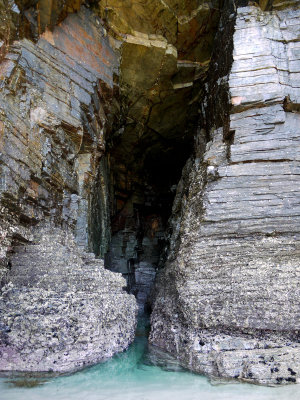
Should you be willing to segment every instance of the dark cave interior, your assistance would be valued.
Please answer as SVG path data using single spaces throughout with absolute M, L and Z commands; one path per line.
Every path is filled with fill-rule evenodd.
M 112 143 L 107 159 L 109 168 L 111 239 L 108 250 L 105 255 L 105 265 L 109 270 L 122 273 L 127 280 L 127 290 L 136 296 L 140 309 L 145 308 L 149 310 L 151 293 L 157 269 L 163 265 L 163 255 L 167 245 L 167 237 L 168 221 L 171 215 L 173 202 L 177 185 L 181 177 L 182 169 L 192 152 L 193 146 L 193 136 L 192 132 L 176 140 L 166 138 L 161 139 L 157 134 L 148 132 L 133 146 L 126 134 Z

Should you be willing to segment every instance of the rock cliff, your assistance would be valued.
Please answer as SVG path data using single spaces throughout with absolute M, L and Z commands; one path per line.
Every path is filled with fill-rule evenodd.
M 1 283 L 0 370 L 18 370 L 66 372 L 100 360 L 126 348 L 133 339 L 136 315 L 135 295 L 140 309 L 152 307 L 150 343 L 176 356 L 184 367 L 212 376 L 266 384 L 298 383 L 300 371 L 299 356 L 299 225 L 300 48 L 299 1 L 232 2 L 187 0 L 120 1 L 116 0 L 50 2 L 42 0 L 0 1 L 0 135 L 0 279 Z
M 104 359 L 127 348 L 133 339 L 136 322 L 136 300 L 125 292 L 126 282 L 120 275 L 104 270 L 103 261 L 94 259 L 85 251 L 94 250 L 90 240 L 97 228 L 98 240 L 106 250 L 109 239 L 109 212 L 107 208 L 107 187 L 97 183 L 101 178 L 105 181 L 105 163 L 101 160 L 105 147 L 104 136 L 114 123 L 113 110 L 118 98 L 113 75 L 118 73 L 119 58 L 97 16 L 84 7 L 79 13 L 69 15 L 62 24 L 40 36 L 36 44 L 25 38 L 11 44 L 0 67 L 1 77 L 0 169 L 1 229 L 0 259 L 1 307 L 0 371 L 14 371 L 67 372 Z
M 74 371 L 87 365 L 102 361 L 123 350 L 133 341 L 135 331 L 136 307 L 135 297 L 124 294 L 125 280 L 120 274 L 115 274 L 105 269 L 102 260 L 96 259 L 93 253 L 84 253 L 76 244 L 72 235 L 63 233 L 55 228 L 45 228 L 34 234 L 34 244 L 15 247 L 10 269 L 6 276 L 0 301 L 1 328 L 0 371 L 49 372 L 58 373 Z
M 233 378 L 266 384 L 278 384 L 298 381 L 299 369 L 299 234 L 299 138 L 300 132 L 299 97 L 299 10 L 284 10 L 273 12 L 263 12 L 257 7 L 238 8 L 236 18 L 229 14 L 227 20 L 221 21 L 219 42 L 232 41 L 232 59 L 228 61 L 216 55 L 212 71 L 213 81 L 209 78 L 207 84 L 207 121 L 209 128 L 209 140 L 203 151 L 200 145 L 195 158 L 189 162 L 178 189 L 176 206 L 179 212 L 174 209 L 173 232 L 168 262 L 157 283 L 157 292 L 152 319 L 151 342 L 177 355 L 183 364 L 190 369 L 217 377 Z

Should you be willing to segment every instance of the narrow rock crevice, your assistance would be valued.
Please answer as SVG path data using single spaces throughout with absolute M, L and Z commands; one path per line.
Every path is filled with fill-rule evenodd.
M 0 1 L 0 93 L 0 371 L 69 372 L 103 360 L 127 348 L 133 340 L 138 312 L 152 311 L 150 341 L 157 364 L 160 354 L 167 351 L 185 368 L 211 376 L 270 385 L 299 382 L 299 251 L 300 235 L 299 176 L 300 172 L 299 61 L 299 1 L 283 2 L 214 1 L 200 5 L 195 0 L 77 1 Z

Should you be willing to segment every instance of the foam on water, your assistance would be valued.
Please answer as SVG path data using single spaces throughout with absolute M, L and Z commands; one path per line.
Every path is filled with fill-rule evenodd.
M 300 385 L 294 385 L 276 388 L 271 388 L 238 383 L 231 383 L 215 385 L 211 385 L 207 378 L 184 371 L 180 372 L 171 372 L 152 365 L 148 365 L 145 356 L 147 349 L 147 340 L 145 336 L 137 336 L 133 345 L 125 352 L 104 363 L 86 369 L 69 376 L 48 379 L 39 386 L 29 388 L 17 387 L 7 378 L 0 378 L 0 400 L 138 400 L 300 400 Z

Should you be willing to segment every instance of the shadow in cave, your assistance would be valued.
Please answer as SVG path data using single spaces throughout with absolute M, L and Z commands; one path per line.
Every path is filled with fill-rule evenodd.
M 167 245 L 167 229 L 177 185 L 180 179 L 183 168 L 192 151 L 193 138 L 192 134 L 179 138 L 165 139 L 158 141 L 148 133 L 133 146 L 126 134 L 121 138 L 111 143 L 107 158 L 107 165 L 109 165 L 110 221 L 111 238 L 105 256 L 105 267 L 114 272 L 122 273 L 127 282 L 127 291 L 136 296 L 140 313 L 151 312 L 151 301 L 154 283 L 157 270 L 163 266 L 164 260 L 162 256 Z

